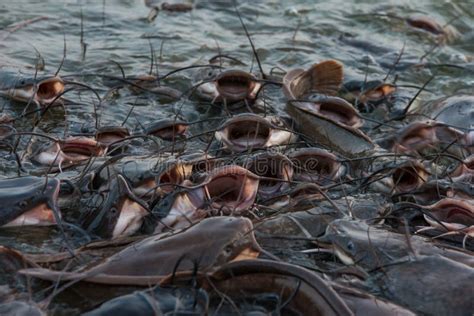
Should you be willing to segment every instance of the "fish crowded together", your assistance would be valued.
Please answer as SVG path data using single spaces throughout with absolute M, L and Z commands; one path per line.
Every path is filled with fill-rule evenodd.
M 473 38 L 473 12 L 466 8 L 448 22 L 424 14 L 398 15 L 390 7 L 379 7 L 377 12 L 350 15 L 347 19 L 381 19 L 386 26 L 397 22 L 399 36 L 414 36 L 432 44 L 423 55 L 415 56 L 406 43 L 394 52 L 349 34 L 317 36 L 336 37 L 338 45 L 367 53 L 357 73 L 338 59 L 323 54 L 311 62 L 299 61 L 296 54 L 287 70 L 267 62 L 272 50 L 261 50 L 252 26 L 264 4 L 211 1 L 172 3 L 147 0 L 139 5 L 150 13 L 135 23 L 149 25 L 173 18 L 177 29 L 199 10 L 222 11 L 237 22 L 233 38 L 246 53 L 237 57 L 216 38 L 217 52 L 186 63 L 176 55 L 164 62 L 162 40 L 159 58 L 149 37 L 148 74 L 127 75 L 132 69 L 120 61 L 120 55 L 93 61 L 109 65 L 95 72 L 86 68 L 95 45 L 83 34 L 87 18 L 80 8 L 80 60 L 69 64 L 66 34 L 61 64 L 47 67 L 38 49 L 34 64 L 21 66 L 0 54 L 0 165 L 0 315 L 397 315 L 472 315 L 474 311 L 474 110 L 473 51 L 452 62 L 438 63 L 433 57 L 456 43 L 469 43 Z M 5 26 L 0 33 L 0 50 L 13 37 L 54 21 L 51 16 L 38 16 Z M 440 77 L 466 77 L 465 87 L 446 95 L 430 91 L 430 84 Z M 310 40 L 299 21 L 291 41 L 297 51 L 299 42 Z M 370 73 L 371 62 L 385 71 L 383 79 Z M 305 14 L 303 7 L 297 6 L 287 10 L 287 16 Z M 407 72 L 418 77 L 417 83 L 403 84 Z M 107 28 L 106 15 L 107 2 L 103 0 L 102 27 Z

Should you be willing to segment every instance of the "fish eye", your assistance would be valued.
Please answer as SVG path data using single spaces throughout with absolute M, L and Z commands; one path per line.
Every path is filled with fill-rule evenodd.
M 117 213 L 117 209 L 114 207 L 110 209 L 110 211 L 112 214 L 116 214 Z
M 354 244 L 350 239 L 347 244 L 347 249 L 351 251 L 355 249 L 355 245 Z
M 224 250 L 227 254 L 230 254 L 232 251 L 232 247 L 233 246 L 227 245 Z
M 20 203 L 19 201 L 19 206 L 22 208 L 24 208 L 28 205 L 26 201 L 21 201 Z

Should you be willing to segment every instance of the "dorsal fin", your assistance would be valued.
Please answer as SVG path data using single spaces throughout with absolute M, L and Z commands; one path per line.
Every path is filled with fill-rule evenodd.
M 295 98 L 299 99 L 306 94 L 314 92 L 327 95 L 336 95 L 343 82 L 343 65 L 339 62 L 335 60 L 327 60 L 316 64 L 315 64 L 309 69 L 293 80 L 290 87 Z

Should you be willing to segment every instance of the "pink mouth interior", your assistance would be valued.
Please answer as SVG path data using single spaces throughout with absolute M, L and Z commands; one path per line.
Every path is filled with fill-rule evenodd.
M 318 112 L 323 116 L 331 119 L 335 121 L 348 126 L 352 126 L 357 125 L 359 121 L 358 117 L 354 115 L 354 112 L 344 106 L 336 103 L 330 102 L 323 102 L 315 104 L 319 107 Z
M 473 212 L 467 209 L 466 209 L 459 205 L 455 204 L 450 204 L 448 205 L 444 205 L 443 208 L 445 210 L 446 214 L 445 218 L 447 222 L 459 223 L 467 226 L 471 226 L 474 225 L 474 216 Z M 444 219 L 440 218 L 441 221 L 444 221 Z
M 49 100 L 53 99 L 63 92 L 64 90 L 64 85 L 61 81 L 57 80 L 52 80 L 40 84 L 38 88 L 37 95 L 37 97 L 43 100 Z
M 81 156 L 85 156 L 89 157 L 92 156 L 97 156 L 99 153 L 100 149 L 95 145 L 78 142 L 66 142 L 68 143 L 63 143 L 61 146 L 61 150 L 66 154 L 74 156 L 74 155 Z
M 221 205 L 233 208 L 239 207 L 242 203 L 246 201 L 251 193 L 249 191 L 250 189 L 246 182 L 246 175 L 241 175 L 232 174 L 215 177 L 211 182 L 207 184 L 208 193 L 210 198 L 213 203 L 221 204 Z

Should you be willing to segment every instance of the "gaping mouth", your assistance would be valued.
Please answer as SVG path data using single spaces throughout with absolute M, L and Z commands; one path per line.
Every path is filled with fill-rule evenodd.
M 182 121 L 176 120 L 165 120 L 152 124 L 146 128 L 146 133 L 149 135 L 154 135 L 161 138 L 165 140 L 171 141 L 183 135 L 187 131 L 188 125 L 187 123 Z
M 461 224 L 467 227 L 474 225 L 474 207 L 468 203 L 460 201 L 453 199 L 446 198 L 431 206 L 431 214 L 440 221 L 450 223 L 456 223 Z
M 392 94 L 396 91 L 396 87 L 392 85 L 388 84 L 382 84 L 374 88 L 363 92 L 360 97 L 361 101 L 365 102 L 370 101 L 379 101 Z
M 78 138 L 76 139 L 67 139 L 60 142 L 60 147 L 62 152 L 69 157 L 73 159 L 88 159 L 89 157 L 102 155 L 104 153 L 104 149 L 96 141 L 92 139 L 82 138 Z
M 394 151 L 404 151 L 417 150 L 425 148 L 433 143 L 436 139 L 436 135 L 434 127 L 428 124 L 422 123 L 415 123 L 406 127 L 402 132 L 401 136 L 398 141 L 398 143 L 394 145 Z
M 278 191 L 289 186 L 289 182 L 293 175 L 293 169 L 290 160 L 285 157 L 286 156 L 280 155 L 263 154 L 257 156 L 247 164 L 248 169 L 255 174 L 263 178 L 259 183 L 259 192 L 263 194 L 263 195 L 276 193 Z
M 260 252 L 256 250 L 251 247 L 246 247 L 248 248 L 243 249 L 238 255 L 233 258 L 230 262 L 232 262 L 244 260 L 255 259 L 259 256 Z
M 192 165 L 190 165 L 183 163 L 176 163 L 170 167 L 160 175 L 158 180 L 160 188 L 163 192 L 170 192 L 176 189 L 174 185 L 178 185 L 182 183 L 191 173 L 192 169 Z
M 355 108 L 350 104 L 346 101 L 340 98 L 334 97 L 327 97 L 325 98 L 319 98 L 315 101 L 314 106 L 314 110 L 318 112 L 320 115 L 330 119 L 344 125 L 356 128 L 361 126 L 362 122 Z
M 416 163 L 411 163 L 407 165 L 397 168 L 394 172 L 392 176 L 393 182 L 397 191 L 400 192 L 406 192 L 414 190 L 421 186 L 421 185 L 427 181 L 428 175 L 423 166 Z
M 54 101 L 53 100 L 57 97 L 64 92 L 64 82 L 58 77 L 54 77 L 41 81 L 38 85 L 36 95 L 37 100 L 41 103 Z
M 221 73 L 216 79 L 216 88 L 220 95 L 223 99 L 231 101 L 235 101 L 242 100 L 250 96 L 254 89 L 256 84 L 256 78 L 250 74 L 242 71 L 234 70 Z
M 228 166 L 220 169 L 211 174 L 205 185 L 207 196 L 213 209 L 220 210 L 227 212 L 238 212 L 249 208 L 253 203 L 255 199 L 259 182 L 255 175 L 243 168 L 236 166 Z
M 328 152 L 316 148 L 314 149 L 306 149 L 295 152 L 291 157 L 294 164 L 296 173 L 295 178 L 304 181 L 322 183 L 332 180 L 340 174 L 343 170 L 341 163 L 337 161 L 337 157 Z
M 127 128 L 119 127 L 103 127 L 96 132 L 96 140 L 102 144 L 109 146 L 109 145 L 118 141 L 122 140 L 127 137 L 131 135 L 130 134 Z
M 269 126 L 265 125 L 260 122 L 250 121 L 244 122 L 237 122 L 228 126 L 228 130 L 229 140 L 235 144 L 242 147 L 263 147 L 270 136 L 271 130 Z

